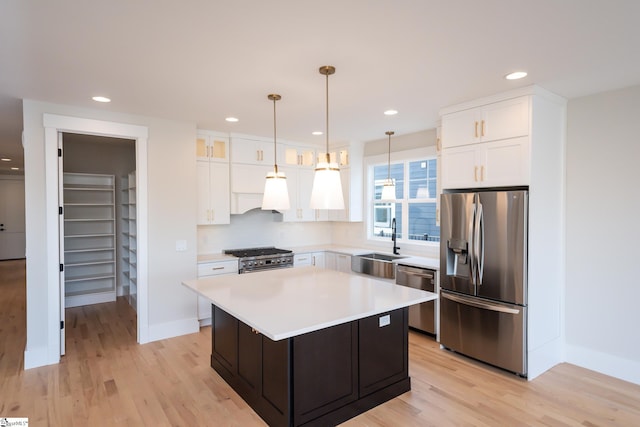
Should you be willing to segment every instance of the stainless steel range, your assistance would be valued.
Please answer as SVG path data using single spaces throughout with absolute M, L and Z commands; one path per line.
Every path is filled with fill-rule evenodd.
M 239 258 L 239 267 L 238 272 L 241 274 L 249 272 L 260 271 L 269 269 L 293 267 L 293 254 L 291 250 L 280 249 L 273 247 L 261 247 L 259 248 L 253 248 L 225 250 L 224 253 L 234 256 Z

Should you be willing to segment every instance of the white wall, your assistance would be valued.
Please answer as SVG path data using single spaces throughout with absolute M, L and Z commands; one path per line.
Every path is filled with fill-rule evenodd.
M 197 330 L 196 309 L 196 297 L 180 285 L 180 280 L 194 276 L 196 267 L 196 228 L 195 149 L 196 127 L 195 123 L 178 122 L 148 117 L 130 115 L 95 109 L 89 109 L 24 100 L 23 105 L 25 151 L 25 173 L 27 248 L 27 347 L 25 351 L 25 367 L 38 366 L 42 358 L 28 358 L 26 354 L 38 354 L 49 351 L 55 345 L 47 338 L 48 300 L 58 298 L 55 294 L 49 295 L 46 269 L 47 253 L 42 238 L 47 235 L 45 207 L 45 152 L 43 118 L 44 113 L 116 122 L 148 127 L 148 269 L 148 316 L 149 340 L 159 339 L 164 337 Z M 175 246 L 176 240 L 187 240 L 188 251 L 176 253 Z
M 569 362 L 640 384 L 640 334 L 637 329 L 640 324 L 640 276 L 638 272 L 638 243 L 640 239 L 640 193 L 638 173 L 640 162 L 640 86 L 571 100 L 568 105 L 568 137 L 566 170 L 567 174 L 566 265 L 566 358 Z

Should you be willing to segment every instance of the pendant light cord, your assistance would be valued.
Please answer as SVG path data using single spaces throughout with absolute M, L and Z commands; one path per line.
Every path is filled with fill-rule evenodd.
M 387 179 L 389 182 L 390 178 L 390 144 L 391 134 L 389 134 L 388 137 L 388 175 Z
M 277 150 L 276 145 L 277 147 L 276 140 L 277 142 L 276 133 L 276 97 L 274 97 L 273 100 L 273 112 L 274 110 L 273 116 L 274 138 L 274 170 L 277 176 L 278 173 L 277 158 Z
M 330 164 L 329 143 L 329 75 L 327 72 L 326 77 L 326 129 L 325 133 L 326 137 L 326 160 L 327 164 Z

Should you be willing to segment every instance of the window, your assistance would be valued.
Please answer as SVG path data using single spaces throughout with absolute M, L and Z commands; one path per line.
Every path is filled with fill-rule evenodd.
M 381 164 L 374 164 L 369 167 L 369 185 L 373 196 L 370 201 L 371 219 L 368 225 L 370 238 L 390 239 L 392 231 L 392 226 L 394 219 L 396 224 L 396 239 L 414 242 L 440 242 L 440 230 L 436 223 L 437 179 L 437 159 L 433 157 L 426 157 L 418 160 L 413 159 L 393 162 L 388 169 L 387 163 Z M 396 190 L 396 199 L 392 201 L 381 201 L 382 185 L 388 174 L 395 180 Z

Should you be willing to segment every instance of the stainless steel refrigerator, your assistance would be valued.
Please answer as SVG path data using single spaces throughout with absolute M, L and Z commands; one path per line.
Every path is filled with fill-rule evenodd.
M 446 348 L 524 376 L 527 372 L 527 267 L 528 191 L 516 189 L 501 191 L 447 192 L 441 196 L 440 309 L 440 343 Z

